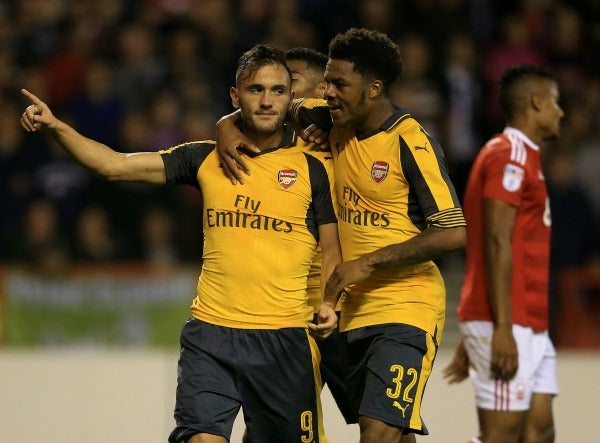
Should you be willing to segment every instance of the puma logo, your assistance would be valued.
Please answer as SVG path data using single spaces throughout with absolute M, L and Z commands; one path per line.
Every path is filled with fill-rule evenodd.
M 401 407 L 403 406 L 397 401 L 394 401 L 392 405 L 400 410 L 402 413 L 403 418 L 405 418 L 405 414 L 407 407 L 408 409 L 409 404 L 408 403 L 405 407 Z
M 425 146 L 421 147 L 422 146 L 415 146 L 415 151 L 422 150 L 427 151 L 425 152 L 429 152 L 427 148 L 427 143 L 426 141 Z

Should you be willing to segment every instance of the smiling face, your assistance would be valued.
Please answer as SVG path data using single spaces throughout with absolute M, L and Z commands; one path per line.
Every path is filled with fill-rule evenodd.
M 364 77 L 354 71 L 354 66 L 352 62 L 344 60 L 330 59 L 327 64 L 325 74 L 325 78 L 327 83 L 325 91 L 325 98 L 330 109 L 330 115 L 335 126 L 340 127 L 345 127 L 350 125 L 358 129 L 363 125 L 369 112 L 369 105 L 367 100 L 368 84 Z
M 240 76 L 237 87 L 231 88 L 230 95 L 234 107 L 241 110 L 242 125 L 245 133 L 249 136 L 267 137 L 275 134 L 282 129 L 292 97 L 290 86 L 290 77 L 286 67 L 278 64 L 269 64 L 258 68 L 255 72 Z

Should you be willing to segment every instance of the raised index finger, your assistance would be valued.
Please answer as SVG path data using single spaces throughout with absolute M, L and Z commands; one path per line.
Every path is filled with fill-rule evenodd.
M 21 91 L 25 96 L 29 98 L 34 105 L 38 105 L 43 103 L 37 96 L 27 90 L 23 88 Z

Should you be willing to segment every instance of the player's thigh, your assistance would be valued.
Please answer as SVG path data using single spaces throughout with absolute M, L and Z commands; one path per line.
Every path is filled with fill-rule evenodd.
M 177 425 L 170 436 L 170 441 L 177 442 L 197 434 L 208 434 L 230 439 L 233 424 L 241 405 L 235 383 L 235 377 L 229 369 L 229 364 L 223 363 L 236 357 L 236 350 L 234 345 L 238 331 L 205 323 L 192 318 L 184 325 L 181 335 L 181 351 L 178 363 L 178 380 L 176 394 L 176 402 L 174 414 Z
M 255 442 L 271 441 L 282 442 L 302 441 L 313 442 L 324 441 L 322 413 L 320 398 L 321 386 L 319 370 L 319 355 L 316 343 L 304 328 L 288 328 L 274 331 L 256 331 L 254 343 L 250 343 L 244 349 L 249 363 L 245 368 L 241 384 L 243 411 L 250 441 Z
M 543 358 L 544 348 L 538 349 L 536 338 L 532 330 L 518 325 L 513 325 L 513 334 L 518 348 L 519 360 L 519 366 L 516 375 L 510 380 L 496 379 L 491 371 L 491 341 L 493 333 L 493 326 L 491 322 L 483 321 L 469 321 L 460 324 L 461 331 L 465 348 L 469 357 L 471 368 L 469 375 L 474 387 L 477 407 L 484 410 L 513 412 L 528 411 L 536 380 L 539 366 Z
M 527 411 L 500 411 L 478 408 L 478 415 L 482 441 L 486 443 L 513 443 L 521 441 L 521 437 L 523 433 Z
M 552 408 L 553 395 L 549 394 L 545 394 L 533 393 L 531 401 L 531 406 L 526 418 L 524 438 L 523 441 L 526 443 L 550 443 L 554 441 L 555 432 Z
M 221 436 L 217 436 L 209 434 L 196 434 L 187 441 L 187 443 L 227 443 L 230 441 L 226 438 Z
M 338 331 L 334 331 L 334 333 L 324 340 L 317 341 L 321 357 L 320 371 L 323 385 L 327 385 L 332 396 L 345 421 L 349 424 L 358 422 L 358 417 L 352 405 L 347 386 L 345 375 L 345 366 L 342 351 L 341 335 Z
M 399 428 L 427 435 L 427 430 L 421 418 L 421 404 L 426 384 L 432 369 L 437 347 L 432 336 L 420 329 L 406 324 L 385 324 L 346 332 L 347 355 L 351 360 L 349 367 L 349 384 L 354 399 L 361 398 L 358 415 L 369 417 Z

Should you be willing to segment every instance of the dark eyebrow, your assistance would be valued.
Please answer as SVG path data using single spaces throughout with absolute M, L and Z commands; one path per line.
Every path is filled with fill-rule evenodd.
M 254 84 L 250 84 L 247 86 L 250 90 L 252 88 L 256 88 L 267 89 L 265 85 L 256 83 L 252 83 Z M 271 87 L 271 89 L 285 89 L 287 85 L 283 84 L 276 84 Z

